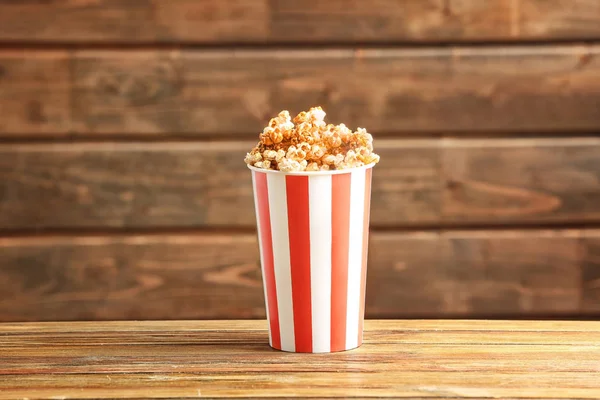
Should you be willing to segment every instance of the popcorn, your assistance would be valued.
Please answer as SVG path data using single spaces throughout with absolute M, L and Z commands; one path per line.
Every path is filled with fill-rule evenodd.
M 303 171 L 305 170 L 307 166 L 307 162 L 306 160 L 298 161 L 286 159 L 283 159 L 281 163 L 278 164 L 279 170 L 285 172 Z
M 311 151 L 312 150 L 312 146 L 306 142 L 301 142 L 297 147 L 299 150 L 305 152 L 303 153 L 307 153 Z
M 310 148 L 309 156 L 311 159 L 318 160 L 322 158 L 325 154 L 325 148 L 321 146 L 314 144 L 316 145 L 312 145 L 311 150 Z
M 347 166 L 346 165 L 344 162 L 344 158 L 345 158 L 343 154 L 337 154 L 335 157 L 334 166 L 335 164 L 336 169 L 343 169 Z
M 322 160 L 323 164 L 328 165 L 334 164 L 336 161 L 336 157 L 333 155 L 327 155 L 322 158 Z
M 262 161 L 262 157 L 260 153 L 252 151 L 254 152 L 250 153 L 247 153 L 245 158 L 245 162 L 252 165 L 258 162 Z
M 333 148 L 340 147 L 342 144 L 342 140 L 341 138 L 338 132 L 338 134 L 334 134 L 326 136 L 325 141 L 328 147 Z
M 263 161 L 257 162 L 254 164 L 255 167 L 260 168 L 266 169 L 270 169 L 271 165 L 271 161 L 267 160 Z
M 278 163 L 282 161 L 282 159 L 284 159 L 286 155 L 286 153 L 285 151 L 280 149 L 280 150 L 277 151 L 276 160 Z
M 301 112 L 292 120 L 288 111 L 281 111 L 277 117 L 271 119 L 268 125 L 259 136 L 260 141 L 244 159 L 247 164 L 258 168 L 276 170 L 285 172 L 306 171 L 323 171 L 355 168 L 370 164 L 379 162 L 380 157 L 373 152 L 373 137 L 363 128 L 359 128 L 354 132 L 343 124 L 338 125 L 326 124 L 324 119 L 326 114 L 320 107 L 315 107 L 306 112 Z
M 321 107 L 315 107 L 317 108 L 313 108 L 309 111 L 311 118 L 311 122 L 312 122 L 317 126 L 323 126 L 324 124 L 324 118 L 326 114 L 322 109 Z
M 307 171 L 319 171 L 319 165 L 315 162 L 311 162 L 311 163 L 307 165 L 306 170 Z
M 271 161 L 276 160 L 278 153 L 277 151 L 271 150 L 265 150 L 262 155 L 263 159 Z

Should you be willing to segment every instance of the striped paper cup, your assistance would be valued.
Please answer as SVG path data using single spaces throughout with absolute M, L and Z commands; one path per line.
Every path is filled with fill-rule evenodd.
M 363 329 L 372 165 L 347 170 L 287 173 L 250 167 L 252 173 L 263 281 L 269 329 L 269 340 L 271 347 L 282 351 L 316 353 L 348 350 L 361 346 Z

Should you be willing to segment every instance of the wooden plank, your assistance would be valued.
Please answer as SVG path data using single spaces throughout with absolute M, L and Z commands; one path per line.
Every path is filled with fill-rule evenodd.
M 504 131 L 513 132 L 597 130 L 600 126 L 597 110 L 600 76 L 599 47 L 570 47 L 544 47 L 395 50 L 335 50 L 265 51 L 261 50 L 159 51 L 82 51 L 69 61 L 63 53 L 0 53 L 0 66 L 9 73 L 3 81 L 0 103 L 9 112 L 0 127 L 1 136 L 60 135 L 140 135 L 171 134 L 208 135 L 243 134 L 254 138 L 269 118 L 283 108 L 299 111 L 315 104 L 323 104 L 333 122 L 344 122 L 353 127 L 365 126 L 374 132 L 429 133 L 450 132 L 474 133 Z M 74 82 L 70 82 L 70 62 L 73 67 Z
M 244 154 L 255 144 L 250 142 L 184 143 L 116 143 L 4 145 L 0 147 L 0 229 L 89 228 L 154 227 L 255 226 L 255 220 L 250 173 L 243 161 Z M 380 153 L 385 159 L 378 168 L 379 174 L 373 184 L 373 221 L 377 224 L 387 221 L 404 221 L 408 224 L 428 223 L 439 220 L 440 205 L 438 151 L 432 141 L 380 141 Z
M 365 323 L 365 344 L 358 350 L 328 354 L 291 354 L 269 350 L 265 321 L 112 322 L 104 323 L 0 324 L 0 398 L 139 398 L 144 397 L 163 398 L 214 397 L 237 398 L 294 397 L 298 398 L 364 396 L 403 398 L 596 398 L 600 392 L 598 379 L 600 350 L 600 326 L 599 322 L 431 321 L 369 321 Z M 431 336 L 415 343 L 398 342 L 397 338 L 405 334 L 406 326 Z M 497 343 L 481 343 L 482 326 L 499 329 L 488 333 Z M 154 342 L 138 342 L 138 334 L 156 334 Z M 39 341 L 32 347 L 30 340 L 32 331 Z
M 600 312 L 600 235 L 592 235 L 581 239 L 581 251 L 585 260 L 582 266 L 583 286 L 582 308 L 586 311 L 591 312 Z
M 126 340 L 111 333 L 115 328 L 107 329 L 86 330 L 86 340 L 78 341 L 82 333 L 70 332 L 58 331 L 56 327 L 50 326 L 51 332 L 47 332 L 42 328 L 32 331 L 18 328 L 23 324 L 3 323 L 0 327 L 9 332 L 2 332 L 0 342 L 7 356 L 9 351 L 16 352 L 24 348 L 30 349 L 51 344 L 55 346 L 63 346 L 92 347 L 126 343 L 132 346 L 145 346 L 163 344 L 165 339 L 164 329 L 160 330 L 126 328 L 130 337 Z M 567 345 L 576 346 L 587 346 L 597 344 L 597 340 L 586 331 L 561 331 L 556 329 L 549 331 L 535 331 L 536 335 L 532 336 L 531 331 L 491 330 L 483 330 L 479 328 L 477 334 L 477 343 L 482 346 L 507 344 L 516 345 Z M 403 329 L 390 336 L 391 330 L 366 330 L 365 343 L 386 345 L 397 344 L 416 345 L 420 344 L 465 345 L 472 341 L 474 333 L 466 330 L 453 330 L 451 336 L 441 336 L 437 330 Z M 170 336 L 169 343 L 175 345 L 189 345 L 231 343 L 231 337 L 223 334 L 231 324 L 230 320 L 223 320 L 223 328 L 210 330 L 184 329 Z M 254 345 L 264 343 L 264 330 L 247 330 L 245 344 Z M 102 325 L 92 321 L 92 324 L 104 326 L 113 322 L 102 321 Z M 180 325 L 190 321 L 177 321 Z M 496 320 L 507 323 L 511 321 Z M 76 324 L 80 321 L 69 321 Z M 555 368 L 561 368 L 558 364 Z M 256 320 L 245 320 L 251 322 Z
M 240 227 L 254 227 L 255 221 L 249 173 L 241 159 L 253 142 L 182 143 L 104 143 L 0 145 L 0 230 L 20 230 L 70 228 Z M 383 159 L 374 172 L 372 211 L 372 227 L 477 226 L 523 224 L 580 224 L 600 222 L 600 185 L 596 178 L 600 165 L 600 139 L 596 138 L 558 139 L 472 140 L 380 140 L 375 144 Z M 40 199 L 44 199 L 46 207 L 40 207 Z
M 574 2 L 562 0 L 520 0 L 512 2 L 513 25 L 511 25 L 511 37 L 519 37 L 525 34 L 530 38 L 535 39 L 549 38 L 554 39 L 580 39 L 591 36 L 598 37 L 594 34 L 590 35 L 594 31 L 598 33 L 598 19 L 600 15 L 600 4 L 594 0 L 585 0 Z
M 108 43 L 291 43 L 412 42 L 512 41 L 567 39 L 596 39 L 600 37 L 600 7 L 595 0 L 521 0 L 517 1 L 489 0 L 484 2 L 476 0 L 380 0 L 369 3 L 338 0 L 323 2 L 316 0 L 239 0 L 224 2 L 216 0 L 131 0 L 127 1 L 109 0 L 46 2 L 24 0 L 19 2 L 3 1 L 0 5 L 0 40 L 9 42 Z
M 266 41 L 268 37 L 269 17 L 268 2 L 264 0 L 232 0 L 225 2 L 214 0 L 127 0 L 111 0 L 42 2 L 30 0 L 16 2 L 8 1 L 0 2 L 0 40 L 9 42 L 78 43 L 173 43 L 186 42 L 209 43 Z
M 561 139 L 497 140 L 446 141 L 442 161 L 446 187 L 444 191 L 444 219 L 449 222 L 476 223 L 490 222 L 501 223 L 537 223 L 550 221 L 571 223 L 597 221 L 600 217 L 600 182 L 597 175 L 600 170 L 600 159 L 598 155 L 600 140 L 596 138 L 565 140 Z
M 374 266 L 374 271 L 369 276 L 370 291 L 367 291 L 367 309 L 373 317 L 396 318 L 400 316 L 472 315 L 489 316 L 495 315 L 560 314 L 577 313 L 581 308 L 580 302 L 582 278 L 581 265 L 577 244 L 578 235 L 587 236 L 588 232 L 564 231 L 501 231 L 497 232 L 477 231 L 473 232 L 454 232 L 406 236 L 401 234 L 380 235 L 377 240 L 371 243 L 369 264 Z
M 99 39 L 104 41 L 123 40 L 130 38 L 139 41 L 148 40 L 154 38 L 156 26 L 152 22 L 152 9 L 149 1 L 128 1 L 112 0 L 90 1 L 59 1 L 41 2 L 33 0 L 17 1 L 4 1 L 0 3 L 0 36 L 3 41 L 13 42 L 24 41 L 37 41 L 46 43 L 56 41 L 63 42 L 68 41 L 84 43 Z
M 599 130 L 600 115 L 597 111 L 600 100 L 600 46 L 595 46 L 444 48 L 405 50 L 383 49 L 340 50 L 332 49 L 306 50 L 185 50 L 180 52 L 160 51 L 78 51 L 74 65 L 74 122 L 77 133 L 123 135 L 175 133 L 197 135 L 245 134 L 256 137 L 270 117 L 284 108 L 297 112 L 316 104 L 323 106 L 332 122 L 343 122 L 352 127 L 363 126 L 373 132 L 420 133 L 458 132 L 462 133 L 503 132 L 567 132 Z
M 63 322 L 34 322 L 30 323 L 14 322 L 0 323 L 3 343 L 12 335 L 21 339 L 37 336 L 42 339 L 48 336 L 67 338 L 72 335 L 85 335 L 104 336 L 107 340 L 118 337 L 120 333 L 127 333 L 127 339 L 123 338 L 123 343 L 141 344 L 143 340 L 158 340 L 165 331 L 173 331 L 174 340 L 182 339 L 199 340 L 192 335 L 196 333 L 202 333 L 202 340 L 218 339 L 218 334 L 225 331 L 232 332 L 244 331 L 248 335 L 264 334 L 268 323 L 264 320 L 188 320 L 168 321 L 162 320 L 134 321 L 106 321 L 101 324 L 93 321 L 72 321 L 67 325 Z M 399 336 L 393 336 L 391 332 L 415 334 L 426 334 L 438 332 L 442 323 L 445 331 L 451 331 L 453 335 L 459 335 L 458 340 L 453 340 L 454 336 L 430 336 L 429 344 L 462 343 L 461 333 L 481 336 L 487 334 L 506 334 L 510 333 L 521 334 L 519 341 L 512 344 L 526 343 L 530 344 L 537 343 L 537 339 L 526 335 L 531 332 L 544 335 L 560 335 L 565 333 L 576 339 L 580 333 L 587 337 L 587 333 L 600 331 L 600 323 L 596 321 L 538 320 L 532 325 L 532 321 L 516 320 L 493 320 L 451 319 L 442 321 L 430 319 L 412 319 L 402 320 L 400 326 L 397 320 L 370 320 L 364 325 L 365 332 L 369 333 L 365 340 L 375 337 L 381 338 L 385 335 L 383 342 L 394 342 Z M 579 345 L 584 343 L 566 341 L 562 345 Z M 587 231 L 586 236 L 592 236 L 596 231 Z M 144 335 L 139 342 L 137 335 Z
M 265 316 L 256 241 L 253 236 L 192 235 L 182 236 L 55 238 L 34 240 L 4 239 L 0 241 L 2 265 L 0 312 L 2 320 L 58 320 L 220 318 L 231 316 L 242 318 Z
M 164 342 L 165 338 L 164 330 L 149 332 L 135 329 L 126 331 L 130 334 L 130 339 L 126 340 L 116 335 L 112 335 L 106 331 L 86 332 L 86 340 L 80 341 L 81 333 L 49 333 L 41 334 L 37 331 L 33 334 L 22 332 L 14 332 L 3 335 L 0 341 L 6 357 L 11 352 L 17 355 L 19 350 L 26 349 L 31 349 L 51 344 L 56 347 L 62 346 L 91 348 L 89 347 L 128 343 L 129 346 L 140 346 L 159 345 Z M 507 344 L 519 346 L 528 345 L 558 345 L 565 346 L 568 339 L 568 345 L 574 346 L 588 346 L 597 344 L 597 338 L 586 331 L 574 332 L 545 332 L 535 331 L 536 335 L 531 335 L 531 331 L 523 332 L 517 332 L 502 330 L 494 331 L 477 331 L 477 343 L 482 346 Z M 424 344 L 432 344 L 452 346 L 457 345 L 465 345 L 472 342 L 474 333 L 467 331 L 452 331 L 452 335 L 440 336 L 439 331 L 407 331 L 403 330 L 397 332 L 394 336 L 390 335 L 391 330 L 379 331 L 366 331 L 364 343 L 381 345 L 402 344 L 409 346 Z M 183 331 L 173 334 L 169 338 L 169 343 L 173 345 L 190 345 L 232 343 L 232 337 L 223 333 L 226 327 L 219 330 Z M 264 330 L 259 330 L 246 331 L 246 344 L 251 345 L 264 344 Z M 555 371 L 560 371 L 561 365 L 553 365 Z M 230 320 L 225 320 L 230 325 Z M 107 322 L 102 321 L 102 326 Z
M 277 373 L 248 374 L 243 371 L 244 365 L 239 365 L 237 373 L 223 374 L 209 372 L 192 374 L 170 372 L 131 374 L 87 374 L 59 375 L 52 374 L 6 375 L 6 380 L 0 383 L 0 399 L 61 397 L 72 398 L 108 399 L 129 398 L 197 398 L 201 396 L 220 398 L 255 399 L 269 397 L 280 397 L 301 399 L 328 398 L 348 398 L 348 393 L 359 399 L 375 398 L 442 399 L 496 398 L 509 399 L 594 399 L 600 396 L 600 390 L 597 385 L 597 372 L 537 373 L 533 369 L 523 373 L 465 372 L 370 372 L 373 368 L 364 367 L 345 373 L 347 358 L 340 362 L 341 367 L 317 373 L 318 363 L 305 355 L 297 358 L 311 366 L 307 372 L 290 372 L 283 368 Z M 484 359 L 490 369 L 501 354 L 485 354 L 490 358 Z M 403 365 L 411 362 L 409 358 L 404 356 L 395 362 Z M 261 347 L 255 351 L 268 354 L 267 361 L 274 355 Z M 239 361 L 233 350 L 230 355 L 234 361 Z M 178 365 L 172 363 L 160 360 L 167 365 Z M 548 359 L 547 363 L 556 362 Z
M 369 3 L 338 0 L 323 2 L 316 0 L 304 1 L 280 0 L 271 3 L 273 15 L 271 24 L 274 38 L 287 41 L 323 41 L 348 42 L 352 41 L 365 42 L 462 42 L 542 40 L 597 38 L 600 34 L 600 6 L 593 0 L 570 2 L 563 0 L 527 0 L 507 1 L 495 0 L 482 2 L 475 0 L 406 0 L 402 1 L 380 0 Z
M 95 373 L 100 374 L 159 373 L 164 372 L 165 364 L 173 362 L 178 373 L 201 374 L 234 374 L 240 370 L 224 359 L 239 339 L 239 335 L 230 335 L 229 342 L 198 341 L 194 343 L 169 343 L 165 345 L 146 345 L 126 344 L 127 354 L 123 354 L 123 345 L 118 343 L 101 346 L 97 344 L 105 338 L 90 338 L 91 345 L 70 345 L 54 346 L 50 343 L 36 347 L 26 346 L 2 346 L 0 375 L 19 375 L 23 376 L 53 373 L 58 375 Z M 494 371 L 500 374 L 517 374 L 533 370 L 541 375 L 562 375 L 576 369 L 586 372 L 600 372 L 597 362 L 597 342 L 590 345 L 555 344 L 551 345 L 493 344 L 473 346 L 474 335 L 470 335 L 469 343 L 456 345 L 419 343 L 410 345 L 397 343 L 368 342 L 362 350 L 374 356 L 371 367 L 375 369 L 384 368 L 385 364 L 391 364 L 386 371 L 393 373 L 411 372 L 434 373 L 451 372 L 489 373 L 489 365 L 476 363 L 468 367 L 467 362 L 477 357 L 496 357 L 503 355 L 503 359 L 496 360 Z M 244 360 L 246 365 L 245 373 L 258 375 L 275 374 L 283 368 L 292 373 L 306 372 L 306 365 L 290 362 L 280 358 L 267 363 L 264 358 L 268 345 L 264 331 L 260 331 L 261 340 L 256 343 L 245 343 L 235 349 L 236 356 Z M 323 371 L 332 371 L 346 356 L 323 358 L 320 365 Z M 405 365 L 395 352 L 402 345 L 406 353 L 410 353 L 411 363 Z M 364 365 L 348 359 L 354 370 L 364 370 Z M 587 332 L 588 340 L 598 339 L 600 334 L 596 332 Z M 80 335 L 69 335 L 74 342 L 84 340 Z M 82 362 L 86 359 L 95 359 L 94 364 Z M 188 347 L 188 353 L 182 356 L 181 349 Z M 155 348 L 152 354 L 148 354 L 148 347 Z M 560 358 L 561 363 L 550 362 Z M 40 364 L 40 356 L 46 361 Z
M 1 146 L 0 155 L 2 195 L 0 225 L 6 229 L 57 227 L 115 227 L 237 225 L 252 226 L 254 222 L 250 175 L 242 160 L 245 151 L 252 143 L 213 144 L 163 143 L 146 144 L 116 143 L 103 144 L 91 143 L 72 145 L 50 144 Z
M 29 134 L 48 134 L 67 133 L 70 129 L 71 114 L 70 105 L 70 93 L 69 58 L 66 52 L 43 52 L 3 51 L 0 55 L 0 129 L 1 135 L 6 136 Z M 2 7 L 0 4 L 0 16 Z
M 0 302 L 0 321 L 28 320 L 243 318 L 264 316 L 258 250 L 254 235 L 182 234 L 158 235 L 16 238 L 0 238 L 0 292 L 5 294 Z M 369 317 L 499 316 L 510 315 L 578 315 L 598 308 L 598 301 L 588 300 L 586 308 L 582 307 L 581 298 L 591 297 L 582 292 L 583 278 L 582 271 L 589 261 L 578 250 L 579 240 L 598 236 L 598 231 L 482 231 L 478 232 L 426 233 L 373 233 L 370 246 L 366 312 Z
M 577 242 L 579 236 L 586 236 L 588 232 L 563 231 L 549 231 L 536 233 L 533 237 L 527 232 L 516 231 L 491 234 L 451 232 L 443 234 L 441 256 L 445 263 L 444 271 L 449 278 L 449 287 L 443 291 L 451 294 L 444 297 L 450 308 L 461 314 L 467 313 L 480 314 L 511 314 L 513 309 L 521 309 L 524 313 L 535 312 L 542 314 L 568 313 L 581 308 L 582 260 L 578 251 Z

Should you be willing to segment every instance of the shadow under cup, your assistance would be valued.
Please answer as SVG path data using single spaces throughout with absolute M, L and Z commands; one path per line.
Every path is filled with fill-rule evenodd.
M 362 344 L 368 243 L 372 169 L 374 163 L 363 167 L 344 170 L 288 173 L 251 167 L 258 232 L 262 272 L 271 347 L 282 351 L 316 353 L 342 351 L 358 347 Z

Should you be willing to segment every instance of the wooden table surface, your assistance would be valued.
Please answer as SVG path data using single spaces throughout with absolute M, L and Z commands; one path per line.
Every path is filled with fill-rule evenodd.
M 359 350 L 332 354 L 291 354 L 272 350 L 267 345 L 266 321 L 217 321 L 20 323 L 0 324 L 0 399 L 145 398 L 247 397 L 390 397 L 417 398 L 600 398 L 600 322 L 452 321 L 399 321 L 366 321 L 365 343 Z

